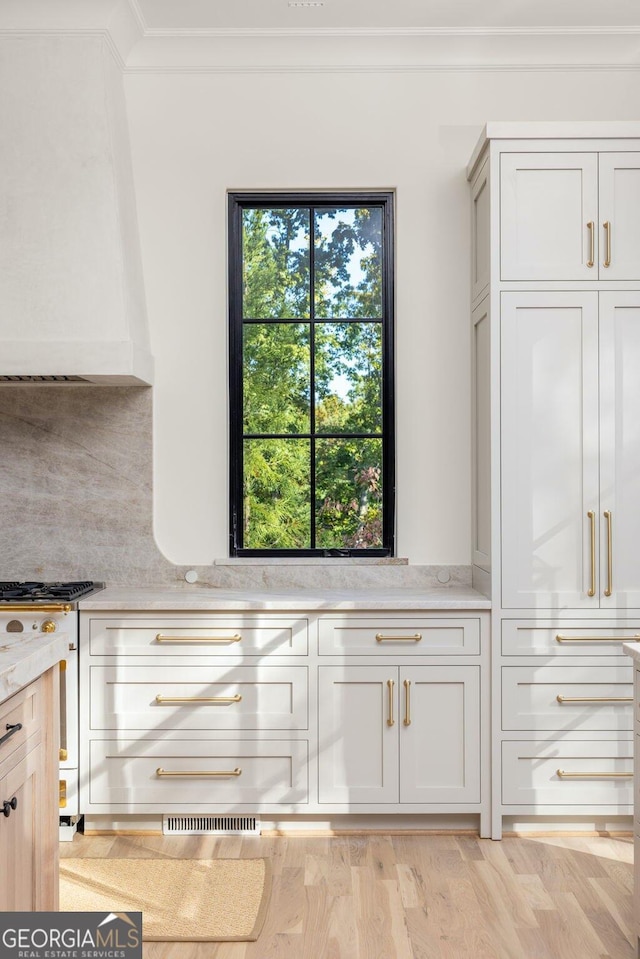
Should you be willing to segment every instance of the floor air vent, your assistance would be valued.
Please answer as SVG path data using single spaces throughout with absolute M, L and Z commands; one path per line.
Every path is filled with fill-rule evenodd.
M 178 816 L 164 815 L 163 820 L 163 835 L 260 835 L 260 821 L 257 817 L 219 816 Z

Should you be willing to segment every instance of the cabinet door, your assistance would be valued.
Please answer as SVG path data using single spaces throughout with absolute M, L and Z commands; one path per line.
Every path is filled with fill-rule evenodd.
M 640 293 L 633 292 L 600 293 L 600 394 L 601 500 L 600 504 L 601 546 L 599 553 L 601 565 L 601 606 L 614 608 L 640 608 L 640 564 L 638 560 L 638 548 L 640 544 L 640 367 Z
M 0 911 L 34 911 L 43 908 L 39 886 L 39 861 L 42 851 L 40 844 L 40 824 L 38 816 L 44 815 L 40 809 L 42 794 L 43 747 L 39 744 L 29 751 L 24 759 L 0 779 L 0 803 L 14 799 L 17 807 L 6 817 L 0 814 L 0 874 L 3 878 L 0 888 Z
M 598 571 L 595 563 L 598 507 L 598 354 L 597 293 L 503 293 L 501 300 L 501 357 L 502 379 L 501 410 L 502 600 L 505 608 L 592 608 L 598 605 Z
M 599 223 L 600 241 L 599 274 L 602 280 L 637 280 L 640 275 L 640 153 L 625 153 L 601 153 L 599 159 Z
M 400 799 L 407 803 L 461 803 L 480 802 L 480 671 L 478 666 L 404 667 L 400 669 Z
M 501 153 L 500 160 L 501 199 L 501 280 L 594 280 L 598 278 L 598 157 L 596 153 Z
M 319 802 L 324 803 L 398 803 L 398 762 L 397 667 L 353 666 L 319 667 Z

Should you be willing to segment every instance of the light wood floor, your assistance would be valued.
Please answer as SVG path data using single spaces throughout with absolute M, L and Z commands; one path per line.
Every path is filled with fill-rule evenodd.
M 255 943 L 146 943 L 143 950 L 146 959 L 467 959 L 634 959 L 636 953 L 632 919 L 632 837 L 562 837 L 506 838 L 499 842 L 467 836 L 387 836 L 214 838 L 208 837 L 77 837 L 61 846 L 61 856 L 161 857 L 194 858 L 270 857 L 273 869 L 273 885 L 268 915 L 261 935 Z

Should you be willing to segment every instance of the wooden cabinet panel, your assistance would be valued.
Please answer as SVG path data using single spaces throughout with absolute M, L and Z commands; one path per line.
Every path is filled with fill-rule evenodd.
M 400 799 L 406 803 L 456 803 L 480 801 L 480 671 L 478 666 L 402 667 L 400 671 L 400 709 L 399 726 L 400 748 Z
M 601 806 L 613 807 L 622 814 L 631 812 L 633 800 L 633 743 L 629 741 L 577 741 L 566 738 L 550 742 L 520 741 L 502 742 L 502 802 L 507 805 L 541 806 L 545 805 L 578 807 Z
M 397 668 L 382 666 L 328 666 L 319 668 L 319 802 L 324 803 L 397 803 L 399 799 L 397 716 Z
M 622 648 L 623 643 L 640 639 L 640 621 L 635 625 L 621 626 L 617 621 L 607 622 L 596 620 L 535 620 L 501 620 L 502 656 L 523 656 L 542 655 L 546 657 L 620 657 L 624 663 L 625 654 Z
M 261 616 L 254 614 L 233 614 L 213 617 L 203 614 L 184 617 L 160 615 L 154 618 L 147 616 L 119 618 L 115 617 L 104 618 L 90 615 L 88 619 L 89 651 L 94 656 L 146 656 L 175 657 L 216 656 L 297 655 L 308 655 L 308 621 L 302 618 Z
M 308 725 L 307 702 L 307 667 L 258 666 L 260 667 L 215 665 L 204 667 L 156 665 L 134 666 L 113 666 L 91 665 L 90 670 L 90 729 L 144 730 L 195 729 L 304 729 Z
M 320 667 L 319 689 L 320 719 L 319 785 L 321 802 L 352 803 L 392 802 L 430 804 L 480 802 L 480 721 L 479 666 L 407 666 L 401 667 L 345 666 L 341 667 Z
M 380 615 L 373 617 L 322 616 L 319 625 L 319 655 L 406 657 L 447 655 L 477 655 L 480 651 L 480 620 L 472 617 L 411 616 L 393 617 Z
M 518 153 L 503 152 L 500 159 L 501 191 L 500 257 L 502 281 L 539 280 L 560 281 L 593 280 L 598 277 L 598 158 L 596 153 L 574 153 L 552 152 Z
M 599 250 L 599 277 L 606 280 L 632 281 L 640 278 L 640 170 L 640 152 L 604 152 L 599 154 Z
M 556 293 L 502 294 L 501 428 L 502 494 L 502 605 L 507 608 L 593 608 L 599 589 L 598 567 L 591 567 L 591 536 L 596 534 L 598 503 L 598 332 L 596 293 Z M 593 527 L 587 513 L 594 512 Z
M 605 730 L 631 730 L 633 718 L 632 700 L 633 694 L 631 667 L 626 665 L 612 667 L 592 666 L 554 666 L 502 667 L 502 729 L 507 730 L 554 730 L 558 731 Z
M 206 741 L 165 739 L 145 740 L 119 740 L 92 740 L 90 752 L 91 772 L 90 803 L 126 812 L 151 807 L 164 811 L 214 810 L 222 805 L 228 810 L 235 804 L 251 803 L 256 807 L 263 803 L 302 803 L 308 801 L 307 758 L 308 746 L 305 741 Z

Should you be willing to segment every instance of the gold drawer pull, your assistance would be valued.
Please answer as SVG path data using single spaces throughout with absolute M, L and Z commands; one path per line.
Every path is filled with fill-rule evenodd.
M 215 637 L 213 636 L 168 636 L 158 633 L 154 640 L 159 643 L 167 642 L 182 643 L 207 643 L 211 644 L 232 643 L 240 642 L 242 638 L 240 634 L 235 634 L 228 636 Z
M 158 694 L 155 699 L 156 703 L 160 705 L 168 704 L 191 703 L 197 703 L 227 705 L 238 703 L 242 700 L 242 696 L 238 694 L 231 697 L 166 697 Z
M 602 224 L 605 232 L 606 244 L 606 253 L 605 258 L 602 265 L 606 268 L 610 267 L 611 263 L 611 225 L 610 221 L 606 221 Z
M 166 770 L 160 767 L 155 770 L 158 777 L 239 777 L 242 773 L 242 769 L 237 767 L 233 770 L 194 770 L 174 771 Z
M 409 641 L 418 642 L 422 640 L 422 633 L 416 633 L 412 635 L 398 635 L 377 633 L 375 638 L 377 642 L 394 641 Z
M 612 556 L 612 514 L 610 510 L 606 510 L 603 514 L 605 518 L 607 531 L 607 586 L 604 591 L 604 594 L 607 598 L 611 596 L 613 591 L 612 572 L 613 561 Z
M 595 259 L 595 248 L 594 221 L 589 221 L 587 224 L 587 228 L 589 232 L 589 259 L 586 264 L 588 268 L 592 268 L 594 265 Z
M 595 585 L 596 579 L 596 546 L 595 539 L 596 535 L 595 526 L 595 512 L 589 509 L 587 516 L 589 520 L 590 534 L 590 587 L 587 591 L 588 597 L 594 597 L 596 589 Z
M 404 680 L 405 694 L 405 718 L 404 716 L 403 724 L 405 727 L 411 725 L 410 698 L 410 693 L 411 681 L 407 680 Z
M 67 780 L 59 780 L 59 808 L 62 809 L 66 808 L 67 804 Z
M 597 771 L 591 772 L 567 772 L 558 768 L 557 773 L 558 778 L 562 779 L 575 778 L 633 778 L 633 772 L 601 772 Z
M 62 762 L 67 760 L 68 758 L 68 753 L 67 749 L 63 748 L 59 748 L 59 761 Z
M 387 725 L 391 728 L 395 722 L 393 714 L 393 710 L 394 686 L 394 680 L 387 680 L 388 692 L 388 712 Z
M 618 643 L 629 642 L 640 639 L 640 633 L 633 636 L 618 637 L 612 636 L 565 636 L 561 634 L 557 634 L 555 638 L 558 643 L 575 642 L 589 642 Z
M 561 704 L 564 703 L 633 703 L 633 697 L 568 697 L 558 694 L 556 698 L 557 702 Z

